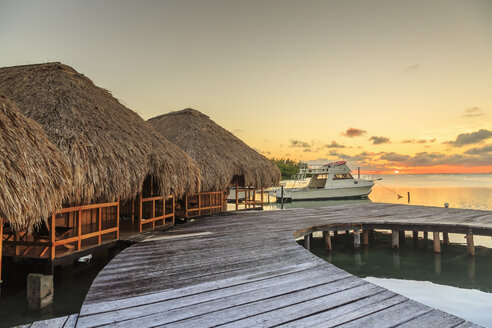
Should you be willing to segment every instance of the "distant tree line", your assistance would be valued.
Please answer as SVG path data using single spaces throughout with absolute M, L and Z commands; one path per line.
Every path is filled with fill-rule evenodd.
M 270 160 L 278 167 L 280 171 L 282 176 L 282 180 L 291 179 L 291 176 L 299 173 L 299 166 L 301 162 L 300 161 L 296 161 L 289 159 L 283 159 L 271 158 Z

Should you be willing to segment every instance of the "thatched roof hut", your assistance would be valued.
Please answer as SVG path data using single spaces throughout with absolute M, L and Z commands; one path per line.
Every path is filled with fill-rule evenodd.
M 67 195 L 69 188 L 70 174 L 66 163 L 60 151 L 50 142 L 40 126 L 32 120 L 23 115 L 12 101 L 0 95 L 0 217 L 5 219 L 14 230 L 30 230 L 50 215 L 52 211 L 61 208 L 62 202 Z
M 183 149 L 197 163 L 202 175 L 202 191 L 218 191 L 226 189 L 231 183 L 234 177 L 239 177 L 244 186 L 250 186 L 264 188 L 278 184 L 280 177 L 280 173 L 277 167 L 266 158 L 247 145 L 231 133 L 218 125 L 207 116 L 193 109 L 189 108 L 180 111 L 172 112 L 147 120 L 153 127 L 168 139 Z
M 200 183 L 200 174 L 192 160 L 178 147 L 168 141 L 155 131 L 137 114 L 123 105 L 106 90 L 96 86 L 91 80 L 68 66 L 57 63 L 40 64 L 0 68 L 0 91 L 16 102 L 22 112 L 42 125 L 49 139 L 66 155 L 73 176 L 70 203 L 80 204 L 110 200 L 120 197 L 122 200 L 132 198 L 141 190 L 143 182 L 148 176 L 153 176 L 157 181 L 162 195 L 174 194 L 179 195 L 197 190 Z

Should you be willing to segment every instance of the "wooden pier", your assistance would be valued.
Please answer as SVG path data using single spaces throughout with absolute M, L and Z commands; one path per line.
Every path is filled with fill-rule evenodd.
M 147 233 L 146 238 L 121 252 L 100 273 L 92 284 L 76 322 L 76 327 L 198 327 L 224 326 L 235 327 L 303 327 L 307 326 L 326 327 L 340 326 L 349 327 L 476 327 L 473 323 L 421 304 L 352 275 L 315 256 L 299 245 L 294 238 L 305 238 L 308 244 L 313 231 L 323 231 L 327 248 L 332 246 L 328 241 L 331 231 L 354 230 L 359 246 L 369 243 L 368 233 L 372 229 L 386 229 L 396 231 L 420 231 L 492 236 L 492 211 L 485 211 L 370 203 L 371 204 L 333 206 L 320 208 L 225 213 L 198 219 L 169 231 Z

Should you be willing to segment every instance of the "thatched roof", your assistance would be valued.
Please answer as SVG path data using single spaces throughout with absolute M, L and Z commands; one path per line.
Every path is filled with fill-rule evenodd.
M 150 175 L 154 176 L 159 184 L 161 195 L 172 194 L 179 195 L 197 190 L 200 182 L 199 172 L 192 160 L 178 147 L 165 139 L 145 122 L 140 116 L 123 105 L 106 90 L 94 85 L 92 81 L 72 68 L 58 63 L 40 64 L 0 68 L 0 91 L 16 102 L 22 112 L 42 125 L 49 139 L 66 155 L 73 177 L 73 182 L 70 199 L 71 203 L 80 204 L 98 201 L 108 201 L 119 197 L 123 200 L 134 197 L 141 189 L 144 179 Z
M 231 133 L 218 125 L 207 116 L 193 109 L 188 108 L 180 111 L 172 112 L 147 120 L 151 125 L 168 139 L 179 146 L 197 162 L 202 175 L 202 191 L 223 190 L 229 185 L 234 176 L 243 176 L 245 186 L 268 187 L 278 184 L 280 177 L 280 173 L 277 167 L 266 158 L 247 145 Z
M 68 195 L 70 175 L 68 168 L 60 151 L 50 142 L 40 126 L 32 120 L 24 116 L 18 109 L 14 103 L 0 94 L 0 217 L 6 219 L 13 228 L 17 230 L 26 229 L 30 230 L 50 215 L 52 211 L 61 208 L 63 199 Z

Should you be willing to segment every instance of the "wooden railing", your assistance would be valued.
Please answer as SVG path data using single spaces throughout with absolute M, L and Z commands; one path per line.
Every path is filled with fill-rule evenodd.
M 53 213 L 49 219 L 47 225 L 43 224 L 34 232 L 29 234 L 25 231 L 4 231 L 4 245 L 12 248 L 14 256 L 21 256 L 54 259 L 67 253 L 94 247 L 100 245 L 105 242 L 119 239 L 119 201 L 116 202 L 95 204 L 65 208 Z M 109 234 L 115 235 L 113 237 L 105 238 Z
M 156 196 L 152 197 L 142 198 L 142 193 L 140 193 L 138 197 L 138 222 L 139 220 L 138 226 L 139 232 L 143 232 L 143 225 L 152 223 L 152 229 L 156 229 L 156 223 L 162 220 L 162 225 L 174 226 L 175 218 L 175 200 L 172 195 L 166 196 Z M 147 206 L 150 202 L 150 207 Z M 171 205 L 166 207 L 166 204 Z
M 199 216 L 208 214 L 219 213 L 224 211 L 224 201 L 226 197 L 225 191 L 221 191 L 217 192 L 205 192 L 187 195 L 185 201 L 185 215 L 187 218 L 190 217 Z

